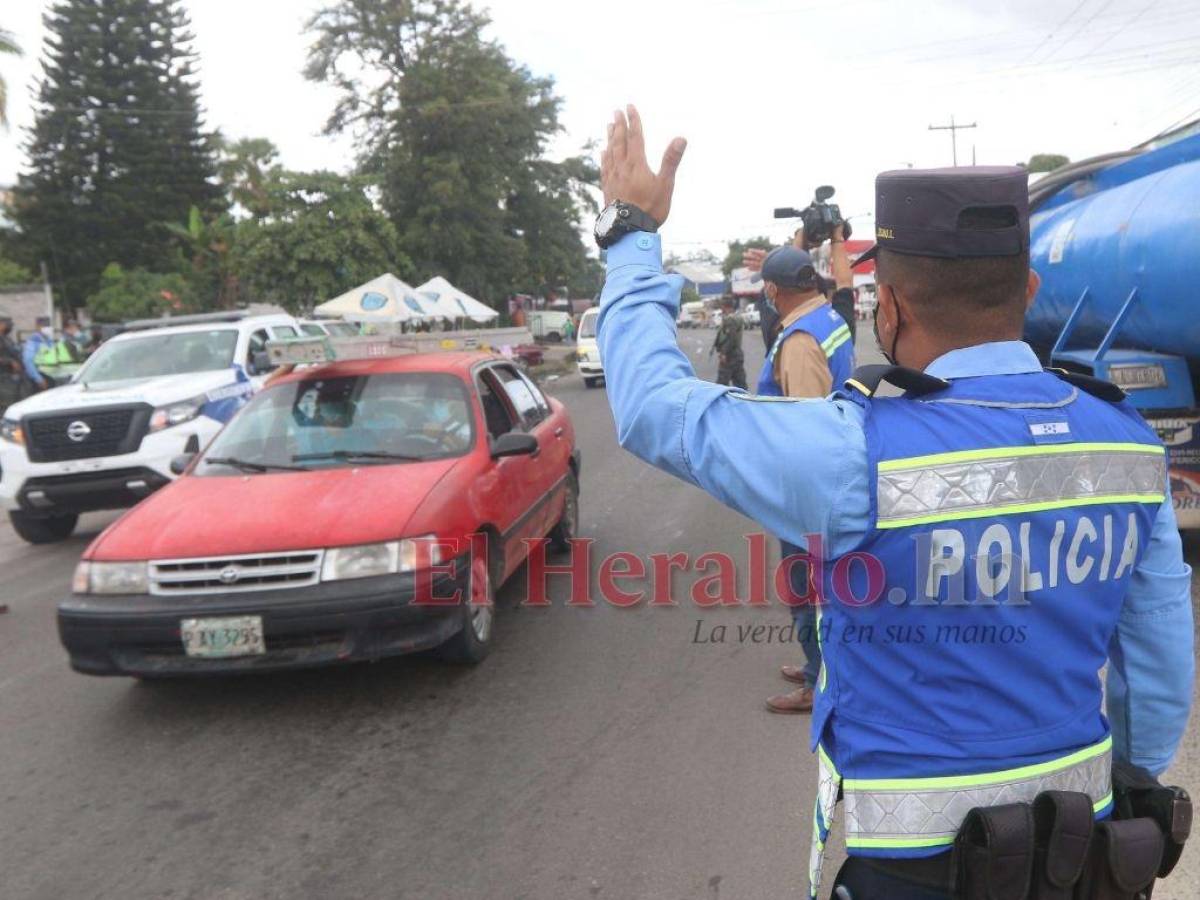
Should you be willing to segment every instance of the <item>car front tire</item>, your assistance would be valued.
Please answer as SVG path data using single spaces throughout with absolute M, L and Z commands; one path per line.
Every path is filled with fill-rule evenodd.
M 567 552 L 571 547 L 570 541 L 578 535 L 579 509 L 579 488 L 577 478 L 573 471 L 567 475 L 566 494 L 563 510 L 558 521 L 548 535 L 552 549 L 561 552 Z
M 57 542 L 70 538 L 77 524 L 78 515 L 74 514 L 44 517 L 33 516 L 20 511 L 10 511 L 9 516 L 13 528 L 20 537 L 31 544 L 44 544 Z
M 438 648 L 439 655 L 446 661 L 458 665 L 477 665 L 487 656 L 491 648 L 495 611 L 495 596 L 493 579 L 487 559 L 480 557 L 472 560 L 470 578 L 469 599 L 461 606 L 462 626 L 458 632 Z

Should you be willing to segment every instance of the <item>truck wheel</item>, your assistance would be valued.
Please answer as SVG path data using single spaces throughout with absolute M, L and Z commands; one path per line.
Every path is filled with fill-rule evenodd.
M 589 377 L 585 376 L 583 379 L 586 388 L 590 389 L 596 387 L 601 379 L 594 377 Z
M 546 335 L 546 341 L 557 343 L 562 341 L 562 337 L 560 333 L 553 331 Z
M 579 490 L 577 478 L 573 472 L 568 474 L 566 484 L 566 497 L 563 510 L 560 518 L 548 535 L 553 549 L 562 552 L 568 551 L 571 547 L 570 541 L 578 535 L 579 508 L 578 497 Z
M 470 578 L 469 601 L 461 606 L 462 626 L 457 633 L 438 648 L 439 655 L 447 662 L 462 665 L 475 665 L 482 661 L 490 651 L 495 610 L 495 599 L 492 575 L 487 559 L 472 559 Z
M 13 528 L 21 538 L 32 544 L 43 544 L 61 541 L 71 536 L 77 524 L 78 515 L 74 514 L 45 517 L 32 516 L 20 511 L 10 511 L 9 516 Z

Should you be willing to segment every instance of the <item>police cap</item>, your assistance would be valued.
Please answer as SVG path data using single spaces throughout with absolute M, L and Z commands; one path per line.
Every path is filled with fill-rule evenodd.
M 934 169 L 906 169 L 883 172 L 876 177 L 876 243 L 856 261 L 855 265 L 875 258 L 880 248 L 902 254 L 947 258 L 995 257 L 1019 255 L 1029 249 L 1029 220 L 1027 171 L 1020 167 L 961 167 Z

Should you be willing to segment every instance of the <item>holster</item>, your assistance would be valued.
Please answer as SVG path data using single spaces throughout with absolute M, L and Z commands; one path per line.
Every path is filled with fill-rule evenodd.
M 1034 853 L 1034 824 L 1031 806 L 1025 802 L 999 806 L 974 808 L 967 815 L 955 839 L 953 867 L 953 896 L 962 900 L 1025 900 L 1029 892 Z
M 1142 818 L 1152 818 L 1164 835 L 1164 848 L 1157 876 L 1164 879 L 1177 863 L 1190 833 L 1193 812 L 1190 797 L 1184 789 L 1174 786 L 1164 786 L 1146 770 L 1124 762 L 1113 761 L 1114 817 L 1119 820 Z
M 1066 791 L 1047 791 L 1038 795 L 1033 804 L 1033 814 L 1035 829 L 1035 847 L 1031 889 L 1029 896 L 1032 900 L 1072 900 L 1075 896 L 1075 888 L 1083 872 L 1091 843 L 1094 823 L 1094 814 L 1091 800 L 1086 794 Z
M 1138 818 L 1120 821 L 1111 820 L 1097 823 L 1086 867 L 1077 888 L 1076 900 L 1148 900 L 1162 860 L 1164 837 L 1157 824 L 1150 818 Z

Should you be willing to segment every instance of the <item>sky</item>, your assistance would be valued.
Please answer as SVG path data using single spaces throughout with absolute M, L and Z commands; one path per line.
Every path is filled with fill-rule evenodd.
M 817 184 L 833 184 L 842 210 L 863 237 L 870 234 L 874 174 L 892 168 L 950 165 L 951 132 L 928 129 L 954 120 L 977 127 L 958 132 L 958 163 L 1012 164 L 1044 151 L 1077 159 L 1138 144 L 1176 122 L 1200 116 L 1200 22 L 1196 0 L 796 0 L 587 0 L 491 0 L 492 36 L 535 74 L 552 76 L 563 99 L 562 132 L 548 149 L 556 158 L 576 153 L 590 140 L 600 141 L 613 109 L 633 101 L 642 113 L 652 166 L 675 134 L 689 139 L 664 237 L 667 250 L 684 256 L 704 248 L 722 254 L 726 241 L 764 234 L 781 240 L 795 224 L 771 216 L 776 206 L 805 206 Z M 349 170 L 355 153 L 349 138 L 321 136 L 321 128 L 336 99 L 332 91 L 300 75 L 310 38 L 302 32 L 305 19 L 329 0 L 186 0 L 195 35 L 206 124 L 232 137 L 267 137 L 280 147 L 283 163 L 291 168 Z M 8 80 L 10 129 L 0 132 L 0 185 L 14 182 L 20 169 L 43 38 L 41 0 L 10 0 L 0 12 L 0 27 L 13 32 L 26 51 L 24 59 L 0 59 L 0 73 Z

